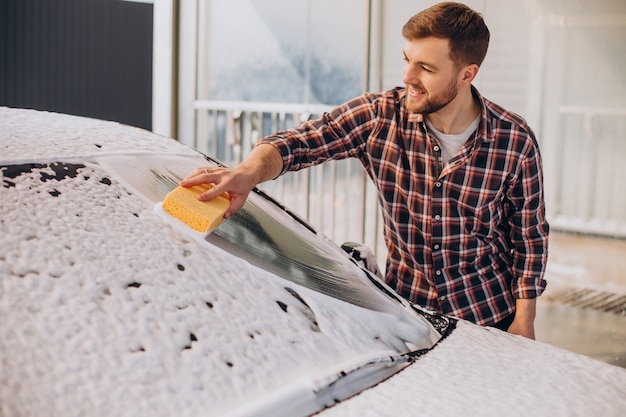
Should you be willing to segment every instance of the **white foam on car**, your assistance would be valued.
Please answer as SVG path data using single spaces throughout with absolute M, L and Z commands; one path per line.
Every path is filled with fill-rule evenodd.
M 0 188 L 0 416 L 88 416 L 307 415 L 316 404 L 315 389 L 331 385 L 342 371 L 365 369 L 372 363 L 394 367 L 393 361 L 382 363 L 381 354 L 394 355 L 406 349 L 405 328 L 398 330 L 396 316 L 348 304 L 276 277 L 164 223 L 144 196 L 129 193 L 129 187 L 110 177 L 103 165 L 86 164 L 75 177 L 41 182 L 41 174 L 56 175 L 51 166 L 37 168 L 14 179 L 0 178 L 15 185 Z M 551 346 L 461 322 L 454 332 L 428 353 L 381 384 L 316 415 L 325 417 L 342 416 L 436 415 L 525 416 L 583 415 L 621 416 L 626 408 L 626 370 Z M 174 141 L 114 123 L 29 111 L 0 108 L 0 164 L 62 161 L 85 162 L 121 152 L 198 156 Z M 306 306 L 291 293 L 295 290 Z
M 336 381 L 339 375 L 365 369 L 367 364 L 383 363 L 380 374 L 368 383 L 372 384 L 404 367 L 405 363 L 383 362 L 411 350 L 406 340 L 428 340 L 431 328 L 408 325 L 400 316 L 355 306 L 289 282 L 231 255 L 168 224 L 155 212 L 153 204 L 117 180 L 97 159 L 123 152 L 185 154 L 187 149 L 173 141 L 112 123 L 35 112 L 1 109 L 3 154 L 1 165 L 12 166 L 13 173 L 5 169 L 0 190 L 0 289 L 0 414 L 8 416 L 219 415 L 227 412 L 242 415 L 300 402 L 300 412 L 308 414 L 330 404 L 316 404 L 315 392 Z M 284 415 L 293 415 L 294 410 L 287 407 Z

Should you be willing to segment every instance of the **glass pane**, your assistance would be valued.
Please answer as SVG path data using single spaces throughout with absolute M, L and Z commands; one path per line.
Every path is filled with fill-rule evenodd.
M 199 99 L 246 101 L 339 104 L 359 94 L 362 88 L 364 57 L 366 41 L 366 11 L 365 2 L 354 0 L 338 2 L 327 0 L 212 0 L 201 3 L 199 30 Z

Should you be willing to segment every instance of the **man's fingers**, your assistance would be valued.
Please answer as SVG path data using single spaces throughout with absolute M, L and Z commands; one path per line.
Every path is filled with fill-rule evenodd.
M 241 195 L 239 195 L 232 198 L 230 206 L 225 213 L 224 216 L 226 219 L 237 212 L 241 209 L 245 203 L 247 196 Z
M 216 186 L 213 186 L 212 188 L 205 192 L 197 195 L 197 199 L 201 201 L 207 201 L 215 198 L 221 195 L 229 199 L 231 199 L 231 197 L 228 192 L 225 192 Z
M 236 213 L 244 205 L 250 191 L 253 187 L 248 188 L 250 181 L 247 177 L 239 175 L 238 177 L 234 175 L 233 171 L 222 167 L 201 167 L 196 169 L 186 177 L 178 184 L 183 187 L 191 187 L 204 184 L 211 184 L 212 188 L 196 196 L 199 201 L 208 201 L 222 195 L 230 199 L 231 203 L 224 216 L 226 218 Z
M 213 183 L 219 181 L 219 173 L 214 171 L 213 167 L 202 167 L 196 169 L 181 181 L 179 185 L 184 187 L 188 187 L 201 184 Z

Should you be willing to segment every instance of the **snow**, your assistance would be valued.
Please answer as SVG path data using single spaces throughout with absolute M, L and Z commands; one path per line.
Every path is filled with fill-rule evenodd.
M 0 207 L 0 417 L 27 416 L 78 416 L 307 415 L 334 401 L 331 394 L 323 403 L 315 393 L 338 383 L 337 375 L 355 375 L 355 386 L 364 379 L 356 378 L 373 363 L 388 368 L 387 375 L 405 369 L 377 386 L 320 413 L 324 416 L 456 415 L 617 415 L 626 409 L 626 370 L 539 343 L 461 322 L 453 333 L 407 368 L 401 361 L 403 352 L 431 344 L 432 329 L 394 304 L 371 309 L 341 301 L 267 272 L 165 221 L 153 208 L 157 194 L 138 194 L 143 179 L 114 174 L 114 166 L 121 161 L 139 171 L 145 170 L 145 157 L 152 154 L 175 169 L 173 161 L 186 158 L 192 163 L 203 162 L 196 153 L 167 138 L 114 123 L 32 111 L 0 108 L 0 165 L 21 164 L 21 172 L 1 171 Z

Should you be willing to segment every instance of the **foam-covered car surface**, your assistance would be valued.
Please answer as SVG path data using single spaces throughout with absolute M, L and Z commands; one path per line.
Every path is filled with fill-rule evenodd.
M 306 227 L 257 194 L 236 222 L 227 221 L 207 240 L 187 231 L 155 209 L 174 177 L 206 161 L 199 154 L 169 139 L 114 123 L 30 111 L 0 108 L 0 417 L 48 416 L 300 416 L 314 414 L 321 417 L 452 416 L 622 416 L 626 407 L 626 370 L 508 333 L 460 322 L 448 336 L 406 367 L 411 352 L 432 345 L 445 323 L 415 312 L 380 289 L 352 267 L 334 245 L 305 231 Z M 344 272 L 316 287 L 326 268 Z M 292 245 L 283 233 L 308 236 Z M 281 230 L 265 230 L 268 221 Z M 312 269 L 311 254 L 319 261 Z
M 238 219 L 227 220 L 223 233 L 216 230 L 213 243 L 160 214 L 155 204 L 167 192 L 172 180 L 207 162 L 203 157 L 172 140 L 118 124 L 31 111 L 0 109 L 1 131 L 0 190 L 0 416 L 243 415 L 308 415 L 403 369 L 413 352 L 430 348 L 442 337 L 438 329 L 407 305 L 381 291 L 338 249 L 256 194 Z M 277 269 L 261 262 L 274 256 Z M 258 228 L 273 225 L 262 232 L 246 226 L 247 222 Z M 249 248 L 236 247 L 248 238 Z M 286 251 L 286 259 L 276 261 Z

